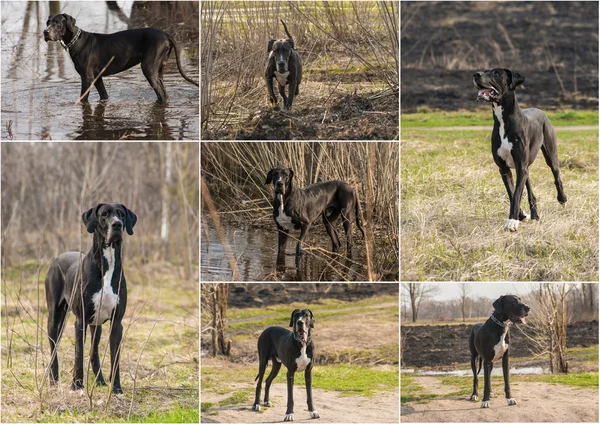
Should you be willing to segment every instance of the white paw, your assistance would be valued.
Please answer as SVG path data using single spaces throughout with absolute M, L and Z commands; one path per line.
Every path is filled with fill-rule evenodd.
M 490 401 L 482 401 L 480 408 L 489 408 L 490 406 Z
M 320 418 L 320 417 L 319 413 L 315 410 L 316 411 L 310 411 L 310 416 L 313 420 L 314 419 Z
M 505 231 L 516 232 L 518 228 L 520 221 L 512 219 L 508 219 L 505 226 Z
M 507 398 L 506 401 L 507 399 L 507 403 L 510 407 L 510 405 L 516 405 L 517 403 L 515 399 L 513 398 Z
M 470 400 L 475 401 L 479 400 L 478 399 L 478 396 L 473 394 L 472 394 L 470 398 Z
M 254 404 L 252 408 L 252 409 L 256 411 L 260 411 L 260 405 L 258 404 Z
M 526 221 L 530 220 L 531 215 L 526 213 L 526 212 L 523 211 L 523 213 L 524 217 L 522 221 Z
M 284 418 L 284 421 L 294 421 L 294 414 L 292 413 L 290 414 L 286 414 Z
M 266 407 L 271 407 L 272 405 L 270 401 L 266 401 L 262 404 Z

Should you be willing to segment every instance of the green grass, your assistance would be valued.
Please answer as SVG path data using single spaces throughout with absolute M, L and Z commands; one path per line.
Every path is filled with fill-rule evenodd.
M 479 110 L 473 111 L 455 111 L 451 112 L 423 110 L 419 113 L 403 113 L 401 117 L 401 128 L 422 127 L 441 127 L 464 126 L 474 126 L 489 125 L 491 129 L 493 122 L 491 108 L 487 107 L 483 107 Z M 546 111 L 547 115 L 554 126 L 598 125 L 598 111 L 582 111 L 564 110 L 562 111 Z
M 177 408 L 177 409 L 166 411 L 155 411 L 145 416 L 132 416 L 128 422 L 143 423 L 199 423 L 199 412 L 197 408 Z
M 589 373 L 576 373 L 564 374 L 542 375 L 537 375 L 519 376 L 517 381 L 530 381 L 550 383 L 557 384 L 561 384 L 583 388 L 593 388 L 598 389 L 599 380 L 598 377 L 598 372 L 591 372 Z
M 530 176 L 537 201 L 541 221 L 523 222 L 516 233 L 506 233 L 503 228 L 509 209 L 508 197 L 490 151 L 490 131 L 463 130 L 449 131 L 402 130 L 401 195 L 401 261 L 402 279 L 406 281 L 598 281 L 598 130 L 558 131 L 561 174 L 568 201 L 565 207 L 558 204 L 552 175 L 541 154 L 530 168 Z M 523 210 L 529 211 L 526 194 L 522 201 Z
M 233 393 L 232 395 L 225 399 L 220 401 L 218 406 L 225 406 L 236 405 L 241 403 L 245 403 L 250 395 L 251 395 L 251 390 L 245 390 L 241 391 L 238 391 Z

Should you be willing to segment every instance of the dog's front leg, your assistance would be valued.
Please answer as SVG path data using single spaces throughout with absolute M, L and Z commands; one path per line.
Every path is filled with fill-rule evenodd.
M 112 323 L 112 327 L 110 337 L 111 366 L 110 379 L 112 383 L 112 392 L 116 394 L 123 394 L 120 383 L 120 369 L 119 364 L 122 335 L 122 325 L 120 321 L 115 319 Z
M 481 408 L 490 408 L 491 386 L 491 373 L 493 365 L 492 361 L 484 360 L 484 396 L 481 404 Z
M 296 248 L 296 265 L 299 266 L 301 255 L 302 257 L 303 251 L 303 247 L 304 241 L 308 232 L 309 226 L 309 224 L 303 223 L 301 225 L 301 233 Z
M 73 380 L 71 388 L 73 390 L 83 389 L 84 367 L 83 360 L 84 356 L 83 354 L 85 338 L 85 330 L 86 325 L 81 317 L 77 317 L 75 324 L 75 358 L 73 374 Z
M 499 170 L 508 195 L 509 201 L 512 205 L 514 194 L 514 185 L 512 173 L 509 167 L 503 165 L 499 167 Z M 519 214 L 519 218 L 518 216 L 519 221 L 527 220 L 530 216 L 524 212 L 521 207 Z
M 275 94 L 273 84 L 273 76 L 271 76 L 267 75 L 265 78 L 269 96 L 269 101 L 271 102 L 271 106 L 277 108 L 278 106 L 278 101 Z
M 511 207 L 509 217 L 506 224 L 505 229 L 507 231 L 513 232 L 517 231 L 520 222 L 519 217 L 521 210 L 520 204 L 528 176 L 529 178 L 527 166 L 528 165 L 524 164 L 517 167 L 516 173 L 517 175 L 515 191 L 511 200 Z
M 511 395 L 509 380 L 509 355 L 507 350 L 504 354 L 502 360 L 502 364 L 504 380 L 505 390 L 505 395 L 508 405 L 517 405 L 516 401 Z
M 288 369 L 287 376 L 287 408 L 285 416 L 284 421 L 294 421 L 294 414 L 293 410 L 294 406 L 293 395 L 294 375 L 294 371 L 289 371 Z
M 99 94 L 101 100 L 107 100 L 109 97 L 105 88 L 102 78 L 98 78 L 96 82 L 94 84 Z
M 307 396 L 307 403 L 310 416 L 312 419 L 320 418 L 320 416 L 313 406 L 312 395 L 312 360 L 307 367 L 305 371 L 305 381 Z
M 277 265 L 285 265 L 285 250 L 289 232 L 282 228 L 278 228 L 278 244 Z
M 291 112 L 294 96 L 294 94 L 297 88 L 297 83 L 295 79 L 289 82 L 289 91 L 287 100 L 285 106 L 288 112 Z

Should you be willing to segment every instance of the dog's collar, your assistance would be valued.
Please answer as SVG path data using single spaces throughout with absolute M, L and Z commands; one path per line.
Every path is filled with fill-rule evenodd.
M 490 315 L 490 319 L 491 319 L 498 325 L 503 328 L 507 326 L 507 324 L 504 323 L 497 319 L 493 314 Z M 510 327 L 510 320 L 508 324 Z
M 73 38 L 69 43 L 70 44 L 65 44 L 63 40 L 60 40 L 61 43 L 65 49 L 66 50 L 68 51 L 74 44 L 78 39 L 80 36 L 82 31 L 79 27 L 78 30 L 76 34 Z

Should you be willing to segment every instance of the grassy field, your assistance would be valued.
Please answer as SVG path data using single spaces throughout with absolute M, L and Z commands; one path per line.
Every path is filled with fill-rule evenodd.
M 348 407 L 346 414 L 356 414 L 355 418 L 364 417 L 370 422 L 377 413 L 377 406 L 356 407 L 363 399 L 385 403 L 389 413 L 397 409 L 398 398 L 391 395 L 398 390 L 399 381 L 398 354 L 398 296 L 380 296 L 352 302 L 329 299 L 316 302 L 268 306 L 264 308 L 232 308 L 227 313 L 229 324 L 226 328 L 226 337 L 232 340 L 231 358 L 203 358 L 201 370 L 202 388 L 202 417 L 210 417 L 223 422 L 250 422 L 253 411 L 248 411 L 253 398 L 257 368 L 256 340 L 265 327 L 272 325 L 285 326 L 289 320 L 290 309 L 310 307 L 315 316 L 316 324 L 313 336 L 315 347 L 315 367 L 313 371 L 313 387 L 320 393 L 314 397 L 319 406 L 329 397 L 340 406 Z M 296 401 L 299 416 L 304 408 L 304 377 L 300 373 L 295 379 L 299 397 Z M 285 367 L 274 380 L 274 394 L 285 398 Z M 327 422 L 343 422 L 343 415 L 337 416 L 338 412 L 333 408 L 321 417 Z M 285 409 L 279 400 L 277 407 L 282 414 Z
M 491 131 L 466 130 L 446 131 L 407 129 L 401 130 L 401 278 L 408 281 L 427 280 L 450 281 L 598 281 L 598 130 L 561 131 L 558 127 L 560 168 L 568 203 L 564 207 L 558 204 L 551 172 L 540 155 L 529 171 L 534 191 L 538 200 L 539 221 L 522 223 L 518 232 L 509 234 L 503 230 L 510 206 L 505 189 L 490 151 Z M 524 195 L 523 206 L 527 212 L 529 206 Z M 446 125 L 440 119 L 434 126 Z
M 59 385 L 49 388 L 44 376 L 50 355 L 46 331 L 47 309 L 45 305 L 44 280 L 48 265 L 29 262 L 4 270 L 2 281 L 3 307 L 2 320 L 2 422 L 199 422 L 198 379 L 198 300 L 197 269 L 194 281 L 186 281 L 180 268 L 164 263 L 137 264 L 130 260 L 126 266 L 128 293 L 128 305 L 124 320 L 124 337 L 121 359 L 121 383 L 125 394 L 108 396 L 108 387 L 97 387 L 87 383 L 86 390 L 75 392 L 70 390 L 74 357 L 74 317 L 70 313 L 59 348 Z M 109 323 L 105 323 L 100 346 L 100 358 L 104 375 L 107 380 L 111 363 L 107 349 Z M 87 373 L 88 368 L 90 341 L 88 336 L 84 359 Z

